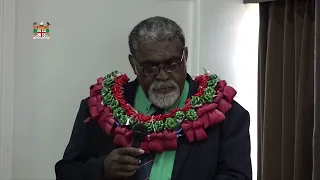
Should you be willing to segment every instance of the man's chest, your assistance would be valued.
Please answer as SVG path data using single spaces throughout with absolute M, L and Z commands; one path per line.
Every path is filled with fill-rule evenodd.
M 188 143 L 183 136 L 178 138 L 178 148 L 176 151 L 176 155 L 174 163 L 173 173 L 173 179 L 177 178 L 180 179 L 191 179 L 191 177 L 197 177 L 201 176 L 200 180 L 201 179 L 209 179 L 214 176 L 216 167 L 217 167 L 219 159 L 220 139 L 220 124 L 215 126 L 207 129 L 207 133 L 208 137 L 206 140 L 192 143 Z M 113 138 L 107 135 L 97 123 L 92 122 L 87 124 L 87 129 L 89 136 L 88 140 L 90 147 L 88 152 L 93 158 L 103 156 L 110 153 L 114 149 L 118 147 L 113 144 Z

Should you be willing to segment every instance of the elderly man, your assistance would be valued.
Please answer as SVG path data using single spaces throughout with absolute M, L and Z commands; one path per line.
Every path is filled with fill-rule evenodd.
M 74 125 L 70 141 L 61 160 L 55 166 L 57 180 L 116 180 L 121 179 L 144 180 L 148 179 L 153 180 L 251 180 L 250 140 L 249 131 L 249 113 L 232 99 L 237 92 L 215 75 L 206 73 L 193 79 L 187 72 L 188 49 L 185 45 L 185 39 L 183 31 L 174 21 L 163 17 L 153 17 L 142 21 L 134 27 L 129 36 L 129 44 L 130 50 L 129 61 L 137 78 L 130 82 L 127 76 L 116 71 L 98 79 L 96 83 L 90 87 L 90 97 L 82 101 Z M 139 143 L 135 142 L 135 134 L 138 126 L 143 133 Z

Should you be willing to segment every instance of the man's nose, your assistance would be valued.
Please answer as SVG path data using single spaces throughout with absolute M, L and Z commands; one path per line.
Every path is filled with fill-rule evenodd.
M 161 80 L 165 80 L 169 79 L 169 74 L 168 73 L 164 71 L 163 67 L 160 67 L 159 73 L 157 74 L 156 79 Z

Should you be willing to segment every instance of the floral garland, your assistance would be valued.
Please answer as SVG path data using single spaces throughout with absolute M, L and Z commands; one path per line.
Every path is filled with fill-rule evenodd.
M 220 81 L 216 74 L 210 75 L 201 75 L 196 77 L 195 80 L 199 85 L 198 92 L 186 101 L 185 105 L 182 109 L 176 108 L 169 113 L 162 115 L 151 116 L 138 113 L 124 98 L 124 91 L 123 86 L 130 80 L 126 74 L 121 74 L 117 70 L 105 76 L 98 79 L 96 84 L 91 86 L 89 102 L 88 101 L 91 115 L 91 119 L 97 120 L 102 128 L 105 130 L 108 135 L 114 135 L 114 143 L 123 146 L 130 146 L 132 138 L 132 133 L 131 129 L 139 123 L 143 123 L 147 128 L 149 134 L 140 147 L 147 152 L 152 151 L 161 152 L 165 150 L 172 150 L 177 148 L 177 137 L 185 134 L 187 139 L 190 143 L 196 140 L 203 140 L 207 138 L 205 129 L 215 124 L 219 123 L 225 119 L 225 113 L 231 109 L 231 103 L 236 92 L 232 87 L 228 86 L 225 81 Z

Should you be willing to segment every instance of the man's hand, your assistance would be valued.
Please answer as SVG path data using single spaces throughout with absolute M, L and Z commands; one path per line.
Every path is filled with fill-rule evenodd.
M 127 178 L 133 175 L 138 167 L 139 167 L 140 161 L 136 156 L 137 156 L 144 153 L 144 151 L 136 148 L 128 147 L 123 147 L 125 148 L 121 148 L 113 150 L 107 157 L 104 162 L 104 173 L 107 179 L 112 179 Z

